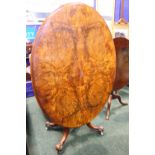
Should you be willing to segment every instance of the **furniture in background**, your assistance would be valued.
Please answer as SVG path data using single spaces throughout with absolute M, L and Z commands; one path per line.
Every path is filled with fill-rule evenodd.
M 119 90 L 125 86 L 129 83 L 129 40 L 125 38 L 121 37 L 116 37 L 118 38 L 113 39 L 114 41 L 116 52 L 116 75 L 113 87 L 113 89 L 109 97 L 107 105 L 106 118 L 107 121 L 109 119 L 111 103 L 112 103 L 112 99 L 118 99 L 121 104 L 123 105 L 127 105 L 127 103 L 123 102 L 120 95 L 118 94 Z

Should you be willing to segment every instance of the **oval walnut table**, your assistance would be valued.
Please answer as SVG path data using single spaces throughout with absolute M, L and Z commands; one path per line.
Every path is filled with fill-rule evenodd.
M 56 145 L 56 149 L 60 151 L 64 144 L 69 133 L 69 128 L 76 128 L 86 124 L 89 127 L 94 129 L 98 132 L 102 134 L 103 130 L 103 127 L 94 126 L 89 122 L 96 117 L 103 108 L 112 90 L 113 84 L 115 78 L 116 64 L 115 48 L 111 34 L 103 18 L 92 8 L 84 4 L 78 3 L 71 3 L 62 6 L 47 17 L 45 21 L 38 30 L 33 46 L 31 58 L 31 72 L 32 82 L 36 98 L 42 110 L 51 122 L 46 122 L 46 128 L 53 127 L 57 125 L 64 128 L 64 134 L 59 144 Z
M 125 86 L 129 83 L 129 40 L 125 38 L 121 37 L 118 37 L 114 39 L 114 41 L 116 52 L 116 75 L 114 83 L 113 90 L 110 96 L 109 95 L 108 104 L 106 115 L 106 120 L 110 119 L 109 118 L 110 112 L 110 110 L 112 99 L 118 99 L 121 104 L 123 105 L 127 105 L 127 103 L 126 103 L 121 100 L 121 96 L 118 94 L 118 90 L 119 90 Z

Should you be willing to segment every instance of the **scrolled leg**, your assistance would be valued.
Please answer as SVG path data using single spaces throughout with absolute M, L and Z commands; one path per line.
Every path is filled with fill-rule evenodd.
M 113 93 L 113 99 L 118 99 L 119 102 L 123 105 L 128 105 L 128 103 L 127 103 L 123 101 L 122 101 L 121 97 L 116 90 L 114 95 Z
M 88 127 L 94 130 L 100 134 L 101 135 L 103 135 L 104 131 L 104 127 L 102 126 L 95 126 L 93 125 L 89 122 L 87 125 Z
M 112 95 L 111 93 L 108 99 L 107 109 L 106 114 L 106 120 L 109 120 L 110 110 L 112 99 Z
M 59 143 L 57 144 L 56 145 L 56 149 L 58 152 L 62 150 L 63 148 L 64 143 L 65 143 L 67 138 L 69 134 L 69 128 L 64 128 L 64 131 L 63 136 Z

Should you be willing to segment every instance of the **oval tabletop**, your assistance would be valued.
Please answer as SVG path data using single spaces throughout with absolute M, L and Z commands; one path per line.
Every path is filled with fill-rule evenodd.
M 101 16 L 92 8 L 84 4 L 76 3 L 71 3 L 62 6 L 50 15 L 47 18 L 38 31 L 35 40 L 32 51 L 31 64 L 32 81 L 36 98 L 41 108 L 49 119 L 60 126 L 67 127 L 78 127 L 91 121 L 103 108 L 109 95 L 112 90 L 113 83 L 115 78 L 116 64 L 115 48 L 111 34 L 106 24 Z
M 126 85 L 128 84 L 129 80 L 129 40 L 125 38 L 121 37 L 117 37 L 119 38 L 114 38 L 114 42 L 116 51 L 116 76 L 113 88 L 113 90 L 118 90 L 122 88 Z

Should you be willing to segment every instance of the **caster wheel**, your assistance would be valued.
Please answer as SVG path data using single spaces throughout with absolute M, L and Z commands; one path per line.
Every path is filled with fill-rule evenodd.
M 45 127 L 47 131 L 49 129 L 49 125 L 47 124 L 45 124 Z
M 109 117 L 106 117 L 106 120 L 109 120 Z
M 104 131 L 101 131 L 100 134 L 101 135 L 103 136 L 104 135 Z
M 129 104 L 126 102 L 125 102 L 121 104 L 124 105 L 124 106 Z
M 101 126 L 98 131 L 100 135 L 104 135 L 104 128 Z
M 59 152 L 62 151 L 63 145 L 61 144 L 57 144 L 56 146 L 56 150 Z

